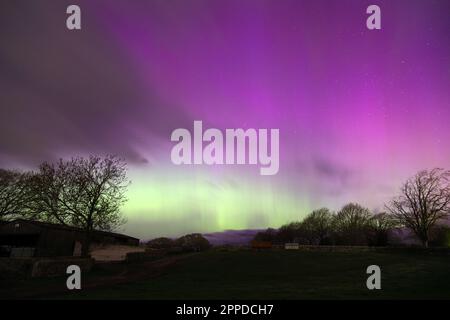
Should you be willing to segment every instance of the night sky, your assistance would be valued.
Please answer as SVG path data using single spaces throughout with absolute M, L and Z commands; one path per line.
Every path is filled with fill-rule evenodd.
M 89 154 L 116 154 L 127 159 L 131 184 L 128 194 L 129 200 L 123 210 L 129 221 L 122 231 L 143 238 L 237 229 L 274 227 L 302 217 L 314 208 L 326 206 L 334 211 L 347 202 L 356 201 L 374 210 L 381 210 L 385 202 L 398 191 L 403 180 L 421 170 L 438 166 L 450 168 L 450 0 L 389 1 L 323 0 L 192 0 L 126 1 L 122 0 L 50 1 L 0 0 L 0 167 L 34 169 L 43 161 Z M 170 160 L 170 133 L 177 128 L 192 128 L 194 120 L 202 120 L 204 128 L 280 128 L 280 169 L 276 176 L 260 176 L 258 166 L 175 166 Z M 77 3 L 82 9 L 82 31 L 66 30 L 66 6 Z M 382 12 L 382 30 L 369 31 L 366 27 L 366 7 L 371 4 L 380 5 Z

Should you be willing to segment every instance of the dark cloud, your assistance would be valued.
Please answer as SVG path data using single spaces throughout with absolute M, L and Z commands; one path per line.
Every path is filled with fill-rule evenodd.
M 339 195 L 353 188 L 357 185 L 357 176 L 356 172 L 341 164 L 330 159 L 320 158 L 316 158 L 313 162 L 314 172 L 315 172 L 317 181 L 320 181 L 319 190 L 326 193 L 330 195 Z
M 147 159 L 135 147 L 135 142 L 160 136 L 169 137 L 172 128 L 189 123 L 186 115 L 179 108 L 165 104 L 152 92 L 152 88 L 144 88 L 136 75 L 136 71 L 123 53 L 96 23 L 94 16 L 83 15 L 83 25 L 87 30 L 72 32 L 65 28 L 65 13 L 66 3 L 51 1 L 10 1 L 2 3 L 0 37 L 0 62 L 2 69 L 0 76 L 0 101 L 2 115 L 0 119 L 0 165 L 28 164 L 35 165 L 44 160 L 50 160 L 74 153 L 117 154 L 134 163 L 148 163 Z
M 315 170 L 321 175 L 327 178 L 338 180 L 345 184 L 351 178 L 352 174 L 351 170 L 343 166 L 336 163 L 323 158 L 319 158 L 314 161 Z

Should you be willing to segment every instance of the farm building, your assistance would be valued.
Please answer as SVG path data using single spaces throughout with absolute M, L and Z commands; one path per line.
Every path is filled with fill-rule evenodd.
M 80 228 L 28 220 L 17 219 L 0 225 L 0 255 L 4 256 L 19 257 L 44 257 L 67 256 L 76 256 L 81 254 L 81 245 L 85 239 L 86 233 Z M 132 245 L 137 246 L 140 240 L 126 235 L 116 233 L 101 231 L 94 231 L 91 237 L 91 241 L 93 245 L 100 244 L 109 244 Z

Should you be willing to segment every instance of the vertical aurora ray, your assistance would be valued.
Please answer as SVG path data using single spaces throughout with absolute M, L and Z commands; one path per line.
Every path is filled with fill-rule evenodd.
M 308 212 L 310 208 L 308 198 L 300 195 L 292 197 L 286 192 L 274 192 L 272 183 L 257 183 L 231 175 L 217 175 L 209 173 L 195 173 L 163 174 L 144 171 L 133 178 L 133 182 L 129 189 L 129 201 L 124 209 L 128 213 L 129 224 L 136 228 L 153 228 L 153 234 L 174 236 L 184 232 L 205 232 L 217 230 L 264 228 L 268 226 L 277 226 L 290 221 L 299 219 L 301 212 Z M 282 187 L 276 189 L 282 190 Z

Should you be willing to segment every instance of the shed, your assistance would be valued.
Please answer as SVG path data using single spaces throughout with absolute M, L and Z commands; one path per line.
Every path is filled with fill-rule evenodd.
M 81 246 L 86 237 L 86 232 L 79 228 L 44 222 L 29 220 L 19 219 L 0 225 L 0 255 L 13 257 L 22 256 L 46 257 L 79 255 Z M 139 245 L 139 239 L 121 234 L 96 230 L 92 234 L 91 240 L 92 244 L 104 244 Z

